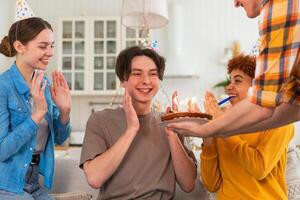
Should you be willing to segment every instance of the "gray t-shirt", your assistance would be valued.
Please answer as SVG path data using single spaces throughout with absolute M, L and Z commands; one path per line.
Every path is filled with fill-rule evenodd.
M 134 140 L 116 172 L 108 179 L 102 187 L 98 199 L 104 200 L 109 199 L 120 200 L 131 199 L 168 200 L 173 198 L 175 191 L 175 175 L 172 163 L 170 150 L 167 138 L 163 129 L 159 127 L 160 118 L 158 113 L 150 113 L 143 116 L 139 116 L 140 128 Z M 86 131 L 81 154 L 80 167 L 87 161 L 93 159 L 110 148 L 126 130 L 126 119 L 124 111 L 121 107 L 116 109 L 108 109 L 92 114 L 89 119 L 87 124 Z
M 48 138 L 49 134 L 49 131 L 48 122 L 45 117 L 44 117 L 38 125 L 39 129 L 38 127 L 36 142 L 36 146 L 34 152 L 34 154 L 38 154 L 44 151 Z M 30 96 L 30 104 L 31 112 L 33 112 L 33 100 Z

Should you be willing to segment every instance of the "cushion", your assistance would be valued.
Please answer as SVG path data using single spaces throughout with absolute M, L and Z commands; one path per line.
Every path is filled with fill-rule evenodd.
M 90 200 L 92 199 L 92 195 L 88 194 L 85 192 L 77 191 L 79 192 L 73 192 L 61 193 L 51 194 L 52 197 L 56 200 Z
M 300 149 L 293 145 L 291 145 L 288 150 L 287 162 L 286 171 L 286 181 L 288 192 L 288 198 L 289 200 L 293 200 L 300 199 Z

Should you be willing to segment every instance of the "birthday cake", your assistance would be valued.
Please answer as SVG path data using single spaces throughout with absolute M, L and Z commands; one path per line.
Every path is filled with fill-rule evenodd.
M 174 92 L 172 96 L 172 103 L 171 107 L 168 108 L 166 113 L 160 117 L 162 121 L 167 121 L 179 118 L 204 118 L 208 120 L 212 120 L 212 116 L 208 114 L 204 113 L 201 112 L 196 102 L 191 101 L 193 100 L 188 100 L 187 105 L 187 111 L 180 111 L 179 108 L 179 103 L 178 96 L 177 92 Z
M 172 120 L 178 118 L 204 118 L 210 120 L 212 119 L 212 116 L 208 114 L 204 113 L 192 112 L 178 112 L 174 113 L 168 113 L 161 116 L 161 120 L 164 121 Z

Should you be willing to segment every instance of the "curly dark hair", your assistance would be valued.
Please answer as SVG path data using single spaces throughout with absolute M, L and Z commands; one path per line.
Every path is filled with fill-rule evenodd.
M 165 59 L 161 56 L 155 51 L 151 49 L 145 48 L 138 46 L 134 46 L 128 48 L 121 51 L 117 58 L 116 64 L 115 71 L 120 81 L 127 81 L 131 72 L 131 63 L 134 57 L 139 56 L 146 56 L 150 58 L 155 64 L 157 68 L 158 74 L 160 80 L 163 80 L 163 78 L 165 67 Z
M 241 55 L 239 55 L 235 57 L 230 60 L 229 61 L 227 67 L 227 71 L 229 75 L 233 70 L 240 70 L 249 76 L 253 79 L 255 76 L 256 61 L 256 57 L 254 56 L 239 54 Z

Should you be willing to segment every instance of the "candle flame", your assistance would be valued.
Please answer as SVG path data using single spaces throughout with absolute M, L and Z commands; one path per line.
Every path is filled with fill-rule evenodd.
M 193 98 L 188 99 L 187 104 L 188 112 L 200 112 L 199 105 L 198 107 L 196 97 L 191 97 Z

